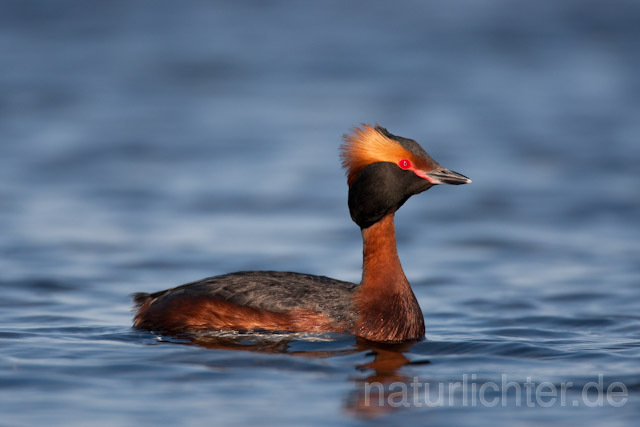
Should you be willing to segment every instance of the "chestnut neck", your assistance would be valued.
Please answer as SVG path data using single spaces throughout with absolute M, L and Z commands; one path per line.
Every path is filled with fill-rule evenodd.
M 424 318 L 419 305 L 410 285 L 403 272 L 397 252 L 393 216 L 392 212 L 371 226 L 362 230 L 364 247 L 363 254 L 363 274 L 362 281 L 354 298 L 356 311 L 358 315 L 355 330 L 356 335 L 374 341 L 400 341 L 420 339 L 425 336 Z
M 371 226 L 362 230 L 363 242 L 363 274 L 361 284 L 363 291 L 376 289 L 385 293 L 393 293 L 410 291 L 410 285 L 404 274 L 397 252 L 394 222 L 394 214 L 390 213 Z

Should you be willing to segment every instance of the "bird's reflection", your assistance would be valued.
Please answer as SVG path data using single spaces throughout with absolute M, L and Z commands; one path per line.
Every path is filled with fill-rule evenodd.
M 373 358 L 371 362 L 356 366 L 358 370 L 370 373 L 367 377 L 354 379 L 356 386 L 346 400 L 345 407 L 348 412 L 360 417 L 372 418 L 386 414 L 404 406 L 403 403 L 412 401 L 410 384 L 412 379 L 401 373 L 401 368 L 412 363 L 405 355 L 416 342 L 392 344 L 377 343 L 359 339 L 357 342 L 358 352 L 367 349 Z M 420 364 L 428 364 L 428 361 L 421 361 Z M 390 399 L 394 393 L 397 399 Z
M 316 358 L 329 358 L 364 352 L 367 357 L 373 357 L 370 362 L 353 366 L 356 372 L 366 374 L 366 376 L 355 375 L 352 379 L 355 387 L 344 399 L 344 407 L 347 412 L 358 417 L 371 418 L 386 414 L 402 406 L 394 403 L 391 395 L 398 392 L 398 385 L 405 391 L 404 399 L 411 399 L 405 395 L 411 391 L 409 385 L 412 379 L 401 373 L 401 368 L 412 363 L 427 364 L 429 361 L 411 362 L 405 355 L 416 342 L 411 342 L 395 344 L 379 343 L 357 338 L 353 344 L 345 348 L 335 350 L 297 351 L 292 344 L 301 342 L 298 336 L 285 334 L 275 340 L 273 334 L 267 335 L 221 336 L 182 336 L 177 340 L 171 342 L 189 345 L 195 345 L 209 349 L 233 351 L 243 351 L 276 354 L 287 354 L 295 357 Z

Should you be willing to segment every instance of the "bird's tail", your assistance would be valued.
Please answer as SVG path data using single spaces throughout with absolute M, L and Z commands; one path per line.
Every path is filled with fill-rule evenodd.
M 134 308 L 140 308 L 151 301 L 153 298 L 152 294 L 149 293 L 140 292 L 132 294 L 132 298 L 134 303 Z

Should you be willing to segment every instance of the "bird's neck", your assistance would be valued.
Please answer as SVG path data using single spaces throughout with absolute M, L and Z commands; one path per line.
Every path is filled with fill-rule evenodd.
M 363 274 L 361 283 L 356 296 L 356 309 L 359 314 L 359 321 L 356 327 L 356 334 L 365 338 L 378 341 L 399 341 L 424 337 L 424 320 L 418 303 L 405 276 L 397 253 L 393 213 L 387 215 L 373 225 L 362 230 L 363 240 Z
M 394 214 L 392 213 L 385 216 L 379 221 L 373 225 L 367 228 L 362 230 L 363 242 L 363 274 L 361 283 L 363 291 L 368 290 L 373 291 L 374 289 L 380 291 L 386 290 L 392 292 L 404 291 L 408 288 L 410 292 L 410 286 L 404 274 L 397 252 L 394 222 Z

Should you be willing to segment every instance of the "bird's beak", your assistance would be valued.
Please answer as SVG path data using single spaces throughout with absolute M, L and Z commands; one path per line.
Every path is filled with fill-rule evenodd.
M 444 168 L 433 171 L 425 172 L 425 177 L 430 183 L 435 184 L 440 184 L 459 185 L 473 182 L 470 179 L 456 172 Z

